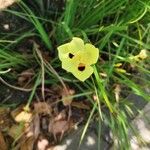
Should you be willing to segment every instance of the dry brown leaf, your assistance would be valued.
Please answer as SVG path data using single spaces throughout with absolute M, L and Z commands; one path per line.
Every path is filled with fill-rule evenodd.
M 17 1 L 18 0 L 0 0 L 0 10 L 4 9 L 8 7 Z
M 26 70 L 25 70 L 21 72 L 20 76 L 27 77 L 28 78 L 32 77 L 35 73 L 33 69 L 31 68 Z
M 54 121 L 65 120 L 65 119 L 67 116 L 66 117 L 66 112 L 67 111 L 63 110 L 54 118 Z
M 75 92 L 74 90 L 67 88 L 68 89 L 65 88 L 63 89 L 61 95 L 62 93 L 62 101 L 65 107 L 66 106 L 67 106 L 71 104 L 73 99 L 73 97 L 72 97 Z
M 34 142 L 35 141 L 33 136 L 30 137 L 26 140 L 24 140 L 26 141 L 22 143 L 20 147 L 20 150 L 33 150 Z
M 31 123 L 30 122 L 30 126 L 27 127 L 25 131 L 26 133 L 26 138 L 28 138 L 32 136 L 36 139 L 38 136 L 40 132 L 40 119 L 38 114 L 35 114 L 35 115 Z
M 30 82 L 32 78 L 35 74 L 34 70 L 32 68 L 30 69 L 24 70 L 24 71 L 20 73 L 22 74 L 19 74 L 18 80 L 18 84 L 21 86 L 25 86 Z
M 19 125 L 16 124 L 12 126 L 8 131 L 8 135 L 10 136 L 15 140 L 16 140 L 23 134 L 24 130 L 24 124 L 17 124 Z
M 58 134 L 60 138 L 58 139 L 61 140 L 65 132 L 69 131 L 73 126 L 73 122 L 70 118 L 70 120 L 66 120 L 66 113 L 67 112 L 63 111 L 61 112 L 54 118 L 50 120 L 48 128 L 48 131 L 53 134 L 55 140 L 57 141 L 57 137 L 56 137 Z
M 33 123 L 34 127 L 33 125 L 33 130 L 34 132 L 33 131 L 34 135 L 35 140 L 36 139 L 40 133 L 40 119 L 38 114 L 37 113 L 34 117 Z
M 21 147 L 21 150 L 30 150 L 30 149 L 32 150 L 33 148 L 34 143 L 38 137 L 40 132 L 40 119 L 38 114 L 35 114 L 35 115 L 32 122 L 31 122 L 29 126 L 25 127 L 24 131 L 24 135 L 22 136 L 20 140 L 20 144 L 19 147 Z
M 0 130 L 0 150 L 8 150 L 7 146 L 2 133 L 1 132 Z
M 0 108 L 0 115 L 2 115 L 8 113 L 9 113 L 10 109 L 9 108 L 1 107 Z
M 66 132 L 69 128 L 69 122 L 65 120 L 61 120 L 57 121 L 51 121 L 51 123 L 49 125 L 49 132 L 50 132 L 54 135 L 60 134 Z
M 9 128 L 12 124 L 13 121 L 9 114 L 10 113 L 10 109 L 6 108 L 0 108 L 0 131 L 6 131 L 8 128 L 9 130 Z
M 34 103 L 34 109 L 35 113 L 42 114 L 40 113 L 47 114 L 51 114 L 52 110 L 51 106 L 49 105 L 45 102 L 36 102 L 38 103 Z
M 11 111 L 11 115 L 14 120 L 15 120 L 15 117 L 22 111 L 24 106 L 22 105 L 21 105 L 15 109 Z

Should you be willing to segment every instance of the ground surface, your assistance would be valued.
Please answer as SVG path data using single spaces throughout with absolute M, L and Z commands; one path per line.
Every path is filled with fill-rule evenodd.
M 103 127 L 102 129 L 103 135 L 100 139 L 100 144 L 98 141 L 98 134 L 97 136 L 98 131 L 97 126 L 98 128 L 98 123 L 96 122 L 91 122 L 91 124 L 79 148 L 80 139 L 84 128 L 84 126 L 79 126 L 73 131 L 72 131 L 67 135 L 65 135 L 61 143 L 56 146 L 53 147 L 53 150 L 77 150 L 78 147 L 79 149 L 80 150 L 97 150 L 99 145 L 101 149 L 105 150 L 109 150 L 113 149 L 114 144 L 111 138 L 111 134 L 109 129 L 107 127 Z M 138 132 L 142 139 L 142 142 L 137 139 L 134 135 L 130 134 L 132 150 L 149 150 L 150 148 L 150 137 L 149 139 L 150 131 L 150 122 L 149 118 L 150 114 L 150 104 L 145 102 L 142 98 L 136 95 L 132 95 L 128 96 L 128 99 L 132 99 L 133 103 L 141 110 L 141 114 L 137 114 L 137 115 L 134 119 L 132 118 L 131 117 L 132 123 L 136 128 Z M 28 93 L 13 90 L 3 85 L 3 87 L 1 84 L 1 90 L 0 95 L 1 93 L 1 98 L 0 100 L 2 104 L 3 100 L 7 101 L 8 105 L 10 103 L 11 105 L 11 101 L 18 100 L 14 103 L 18 104 L 22 102 L 25 103 L 28 95 Z M 1 123 L 0 125 L 1 129 L 2 130 L 3 130 L 7 127 L 11 126 L 12 122 L 8 119 L 5 123 L 5 125 Z
M 131 136 L 131 144 L 132 150 L 149 150 L 150 148 L 150 103 L 149 103 L 142 109 L 141 114 L 140 114 L 133 120 L 133 124 L 138 130 L 139 137 L 143 140 L 142 141 L 140 140 L 136 137 L 132 135 Z
M 131 133 L 129 133 L 129 137 L 131 138 L 130 143 L 131 141 L 131 149 L 134 150 L 150 150 L 150 116 L 150 103 L 144 104 L 146 103 L 142 103 L 143 101 L 141 97 L 134 95 L 132 95 L 127 98 L 131 98 L 135 100 L 135 101 L 139 103 L 137 104 L 140 108 L 141 110 L 141 114 L 138 114 L 132 121 L 133 127 L 134 125 L 141 138 L 138 142 L 138 140 L 136 136 Z M 97 150 L 98 148 L 98 137 L 95 131 L 96 131 L 96 124 L 94 123 L 92 123 L 92 127 L 90 128 L 89 129 L 79 149 L 80 150 Z M 79 129 L 79 130 L 68 136 L 60 145 L 56 146 L 54 150 L 74 150 L 78 149 L 75 147 L 79 144 L 82 128 L 81 126 Z M 105 150 L 114 150 L 113 146 L 114 146 L 112 141 L 110 138 L 109 134 L 110 134 L 108 129 L 106 128 L 105 127 L 103 137 L 101 138 L 100 149 Z

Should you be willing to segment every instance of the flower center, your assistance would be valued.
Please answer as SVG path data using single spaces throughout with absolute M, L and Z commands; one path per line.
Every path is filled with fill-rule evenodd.
M 84 71 L 85 69 L 85 64 L 81 63 L 80 63 L 78 67 L 79 72 L 80 71 Z

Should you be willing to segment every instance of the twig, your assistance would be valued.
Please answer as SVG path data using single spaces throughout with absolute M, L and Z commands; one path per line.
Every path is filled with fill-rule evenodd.
M 0 82 L 1 82 L 7 86 L 16 90 L 25 91 L 23 92 L 28 92 L 32 91 L 32 88 L 28 89 L 23 88 L 14 86 L 8 83 L 3 79 L 2 78 L 1 76 L 0 78 Z

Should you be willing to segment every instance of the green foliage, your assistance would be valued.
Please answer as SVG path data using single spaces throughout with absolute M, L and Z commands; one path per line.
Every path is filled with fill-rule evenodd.
M 136 55 L 143 49 L 150 50 L 150 27 L 149 23 L 150 19 L 150 4 L 149 0 L 72 0 L 68 0 L 65 2 L 64 9 L 60 8 L 56 2 L 57 12 L 44 4 L 47 2 L 34 0 L 36 5 L 33 7 L 26 2 L 21 1 L 18 5 L 17 11 L 12 8 L 4 11 L 16 17 L 24 20 L 29 25 L 24 29 L 18 29 L 17 31 L 10 33 L 0 33 L 1 40 L 0 41 L 0 71 L 1 71 L 11 68 L 31 67 L 31 61 L 38 75 L 35 76 L 35 85 L 29 99 L 29 105 L 31 102 L 37 86 L 43 81 L 42 75 L 45 73 L 49 78 L 44 82 L 52 85 L 60 82 L 63 86 L 64 82 L 69 84 L 73 87 L 77 89 L 78 93 L 73 96 L 79 98 L 86 95 L 87 98 L 93 106 L 81 137 L 81 141 L 82 141 L 91 119 L 94 119 L 94 114 L 98 114 L 99 122 L 99 129 L 102 124 L 106 124 L 112 132 L 114 138 L 117 142 L 118 149 L 130 149 L 130 145 L 128 137 L 128 131 L 130 127 L 130 123 L 128 119 L 128 115 L 133 113 L 132 110 L 132 106 L 130 102 L 126 97 L 129 93 L 133 93 L 143 97 L 146 101 L 150 101 L 149 96 L 144 90 L 150 86 L 149 77 L 149 55 L 147 59 L 138 62 L 132 61 L 128 57 Z M 69 73 L 62 70 L 60 61 L 58 59 L 57 47 L 71 40 L 73 37 L 80 37 L 86 42 L 90 42 L 100 49 L 100 58 L 97 64 L 95 65 L 93 78 L 91 78 L 82 83 L 77 80 Z M 41 58 L 33 51 L 34 47 L 30 49 L 30 55 L 25 56 L 17 50 L 17 46 L 25 40 L 29 38 L 33 39 L 36 37 L 44 50 L 50 51 L 51 59 L 49 62 L 43 62 Z M 116 84 L 121 86 L 121 93 L 118 101 L 115 96 L 115 86 Z M 122 63 L 122 67 L 117 69 L 123 69 L 125 72 L 118 72 L 115 65 L 118 63 Z M 93 93 L 97 97 L 96 101 L 93 101 Z M 110 111 L 107 115 L 103 109 L 103 108 L 104 108 Z M 138 83 L 136 79 L 141 79 L 142 83 Z M 107 74 L 104 77 L 100 74 Z M 127 69 L 129 65 L 132 69 Z M 148 77 L 144 78 L 146 74 Z M 43 71 L 43 65 L 44 67 L 44 72 Z

